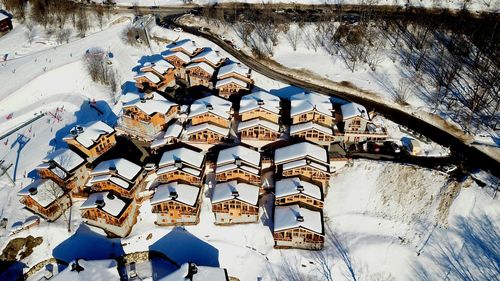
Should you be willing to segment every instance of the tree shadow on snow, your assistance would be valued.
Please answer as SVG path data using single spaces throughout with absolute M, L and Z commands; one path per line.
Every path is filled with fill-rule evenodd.
M 82 223 L 73 235 L 55 247 L 52 253 L 53 257 L 66 262 L 70 262 L 77 259 L 95 260 L 102 259 L 110 259 L 119 257 L 125 254 L 121 244 L 121 240 L 117 238 L 108 238 L 93 231 L 86 225 Z
M 420 262 L 414 267 L 414 280 L 463 280 L 468 281 L 491 280 L 497 280 L 500 275 L 500 240 L 500 234 L 497 225 L 487 215 L 482 215 L 469 218 L 462 217 L 458 218 L 454 228 L 449 230 L 449 235 L 453 235 L 461 241 L 457 244 L 457 239 L 452 239 L 448 236 L 441 237 L 429 245 L 426 252 L 435 267 L 434 269 L 427 264 Z

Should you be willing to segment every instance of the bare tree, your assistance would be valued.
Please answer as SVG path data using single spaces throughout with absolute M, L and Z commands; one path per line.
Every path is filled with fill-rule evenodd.
M 86 33 L 87 32 L 89 28 L 89 24 L 87 16 L 88 16 L 86 11 L 85 7 L 81 6 L 78 10 L 77 13 L 78 15 L 76 23 L 76 28 L 80 37 L 85 37 Z
M 69 41 L 71 34 L 71 30 L 69 29 L 61 29 L 56 33 L 57 43 L 59 44 L 63 44 L 64 42 L 69 43 Z
M 298 41 L 301 37 L 301 31 L 299 27 L 300 26 L 294 26 L 290 28 L 289 28 L 288 32 L 285 33 L 285 37 L 292 47 L 295 52 L 297 49 L 297 45 Z
M 28 21 L 26 24 L 27 31 L 26 29 L 25 33 L 25 37 L 29 43 L 31 45 L 33 42 L 36 35 L 36 31 L 33 24 L 32 23 Z
M 401 105 L 408 105 L 407 101 L 410 95 L 410 83 L 405 78 L 401 78 L 398 83 L 397 87 L 395 90 L 393 94 L 393 101 Z

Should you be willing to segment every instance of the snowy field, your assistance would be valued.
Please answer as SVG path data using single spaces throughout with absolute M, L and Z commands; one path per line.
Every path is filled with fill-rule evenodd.
M 51 256 L 70 262 L 74 258 L 101 259 L 149 249 L 161 250 L 178 261 L 194 260 L 201 264 L 215 265 L 227 268 L 229 275 L 245 280 L 327 280 L 320 269 L 331 268 L 332 280 L 458 280 L 473 276 L 477 280 L 493 280 L 499 273 L 497 261 L 500 251 L 496 243 L 499 239 L 500 210 L 499 205 L 487 188 L 482 189 L 470 179 L 457 184 L 438 172 L 404 165 L 370 161 L 356 161 L 352 167 L 345 167 L 333 176 L 324 209 L 327 237 L 325 251 L 273 250 L 270 214 L 271 195 L 262 198 L 261 219 L 255 224 L 229 226 L 216 226 L 210 209 L 209 190 L 205 187 L 199 225 L 184 228 L 156 227 L 148 200 L 142 204 L 138 221 L 129 237 L 124 239 L 106 239 L 101 231 L 80 223 L 79 206 L 84 202 L 76 201 L 71 209 L 71 231 L 67 232 L 67 223 L 62 217 L 54 223 L 41 222 L 37 227 L 9 236 L 10 225 L 32 216 L 18 201 L 17 191 L 30 182 L 33 169 L 49 151 L 64 145 L 61 140 L 75 124 L 100 119 L 114 124 L 120 106 L 114 104 L 108 88 L 91 82 L 80 59 L 87 49 L 98 46 L 115 54 L 113 64 L 119 71 L 123 84 L 128 87 L 138 65 L 153 59 L 151 51 L 155 54 L 164 50 L 164 44 L 154 44 L 149 48 L 137 48 L 124 45 L 119 35 L 126 24 L 118 24 L 56 48 L 27 48 L 14 59 L 4 62 L 0 70 L 0 135 L 30 119 L 35 112 L 47 112 L 45 116 L 1 141 L 0 159 L 13 164 L 8 173 L 15 179 L 16 187 L 9 185 L 5 176 L 0 178 L 0 216 L 9 218 L 8 228 L 0 231 L 0 243 L 2 250 L 11 238 L 31 236 L 44 238 L 42 244 L 34 248 L 33 253 L 19 262 L 29 267 Z M 256 86 L 279 96 L 287 96 L 301 90 L 254 73 Z M 171 39 L 193 38 L 197 43 L 217 49 L 213 44 L 200 38 L 155 27 L 150 34 Z M 102 117 L 87 105 L 89 99 L 96 99 L 98 107 L 106 113 Z M 12 43 L 13 37 L 0 37 L 0 46 Z M 16 36 L 18 24 L 11 35 Z M 13 112 L 12 119 L 5 118 Z M 1 275 L 0 280 L 9 278 Z

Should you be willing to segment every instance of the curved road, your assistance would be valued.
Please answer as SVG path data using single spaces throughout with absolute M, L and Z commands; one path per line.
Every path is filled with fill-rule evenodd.
M 477 149 L 464 143 L 459 139 L 446 131 L 404 111 L 394 108 L 382 103 L 345 92 L 341 92 L 327 87 L 311 83 L 307 81 L 298 79 L 284 73 L 271 69 L 254 58 L 236 50 L 231 46 L 212 34 L 201 32 L 195 28 L 179 24 L 174 20 L 180 15 L 173 15 L 165 18 L 168 24 L 180 27 L 185 31 L 212 41 L 234 57 L 254 70 L 270 78 L 278 81 L 305 89 L 329 95 L 333 95 L 350 101 L 359 103 L 374 109 L 396 123 L 404 125 L 429 138 L 435 142 L 446 147 L 450 147 L 455 163 L 467 170 L 471 168 L 479 168 L 488 171 L 497 176 L 500 176 L 500 163 L 488 155 Z

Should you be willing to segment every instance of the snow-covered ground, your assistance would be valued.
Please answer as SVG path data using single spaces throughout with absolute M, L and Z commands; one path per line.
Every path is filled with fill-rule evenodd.
M 113 0 L 117 5 L 128 6 L 136 5 L 141 6 L 168 6 L 188 4 L 206 5 L 207 4 L 239 3 L 260 4 L 264 3 L 281 4 L 294 4 L 317 5 L 331 4 L 335 5 L 340 4 L 365 5 L 380 5 L 410 7 L 437 8 L 456 10 L 462 9 L 465 1 L 461 0 L 391 0 L 329 0 L 325 1 L 317 0 L 302 0 L 296 1 L 284 0 L 270 1 L 248 0 L 162 0 Z M 469 11 L 489 11 L 491 12 L 498 11 L 500 3 L 498 0 L 486 0 L 482 1 L 471 1 L 466 6 Z M 93 2 L 99 3 L 103 0 L 93 0 Z
M 498 273 L 498 267 L 491 266 L 500 254 L 495 243 L 499 237 L 499 204 L 488 191 L 469 180 L 457 184 L 438 172 L 404 165 L 367 161 L 356 161 L 354 166 L 341 169 L 332 179 L 324 210 L 327 236 L 326 248 L 322 256 L 309 251 L 297 250 L 274 250 L 273 245 L 269 208 L 261 208 L 261 219 L 255 224 L 229 226 L 216 226 L 210 209 L 209 190 L 205 189 L 199 225 L 184 228 L 155 227 L 148 200 L 141 205 L 139 219 L 127 239 L 108 239 L 102 236 L 103 232 L 80 223 L 79 208 L 83 201 L 76 201 L 71 209 L 71 232 L 67 232 L 67 223 L 63 217 L 53 223 L 42 222 L 39 226 L 11 236 L 7 235 L 12 224 L 23 221 L 32 214 L 22 208 L 16 193 L 30 181 L 31 171 L 50 150 L 63 145 L 62 138 L 76 122 L 102 119 L 112 123 L 119 108 L 112 102 L 107 88 L 90 81 L 80 59 L 87 48 L 99 46 L 114 53 L 114 64 L 119 71 L 124 84 L 132 79 L 137 65 L 151 59 L 149 48 L 135 48 L 124 45 L 120 38 L 124 24 L 113 26 L 84 38 L 53 48 L 30 52 L 0 68 L 0 115 L 3 121 L 0 127 L 0 134 L 28 119 L 24 116 L 41 111 L 50 113 L 0 142 L 0 159 L 13 165 L 8 174 L 16 178 L 16 187 L 0 183 L 0 215 L 9 219 L 8 228 L 0 231 L 0 246 L 2 250 L 11 238 L 33 235 L 43 237 L 43 243 L 35 248 L 32 254 L 20 261 L 29 267 L 51 256 L 68 261 L 77 258 L 109 258 L 141 250 L 158 249 L 166 252 L 180 262 L 187 259 L 227 268 L 229 274 L 243 280 L 291 280 L 293 275 L 303 275 L 305 280 L 321 280 L 319 268 L 322 261 L 331 269 L 335 280 L 419 280 L 425 277 L 429 280 L 458 280 L 462 274 L 477 274 L 483 280 L 492 280 Z M 301 90 L 254 73 L 256 86 L 282 97 Z M 214 45 L 200 38 L 155 27 L 150 33 L 175 39 L 179 36 L 196 39 L 197 43 L 217 49 Z M 105 116 L 99 116 L 87 104 L 87 99 L 96 99 Z M 155 43 L 151 46 L 155 54 L 164 51 L 164 45 Z M 272 205 L 272 196 L 266 196 L 261 201 L 261 205 Z M 6 122 L 5 116 L 13 112 L 13 118 Z M 1 37 L 0 45 L 9 38 Z M 8 182 L 4 175 L 0 180 Z

